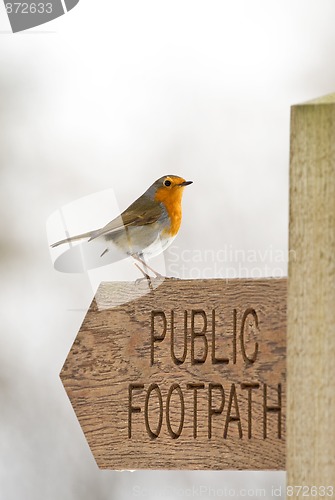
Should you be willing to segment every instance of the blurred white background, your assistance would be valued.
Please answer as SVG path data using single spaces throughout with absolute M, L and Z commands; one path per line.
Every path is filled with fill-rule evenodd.
M 241 275 L 286 275 L 287 263 L 289 130 L 290 105 L 335 91 L 335 3 L 331 0 L 283 0 L 277 3 L 264 0 L 201 0 L 140 1 L 80 0 L 78 6 L 66 15 L 29 33 L 10 34 L 4 6 L 0 6 L 0 78 L 1 282 L 0 411 L 0 500 L 75 500 L 79 499 L 188 498 L 186 489 L 198 486 L 268 488 L 285 485 L 284 472 L 119 472 L 98 470 L 58 376 L 94 293 L 89 276 L 60 274 L 52 268 L 45 225 L 49 215 L 66 203 L 111 187 L 122 210 L 157 178 L 170 172 L 195 181 L 185 192 L 183 229 L 165 258 L 169 273 L 186 277 Z M 223 248 L 257 253 L 257 262 L 231 257 L 219 264 L 215 258 Z M 129 261 L 114 279 L 139 277 Z M 101 225 L 111 220 L 109 214 L 100 213 Z M 200 497 L 206 499 L 215 496 L 209 490 Z

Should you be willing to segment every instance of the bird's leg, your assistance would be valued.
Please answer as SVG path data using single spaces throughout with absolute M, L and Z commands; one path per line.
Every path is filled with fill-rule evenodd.
M 149 287 L 152 291 L 153 289 L 151 278 L 147 271 L 147 268 L 145 260 L 143 260 L 136 255 L 137 259 L 135 259 L 140 261 L 143 265 L 144 267 L 144 271 L 141 267 L 141 266 L 136 263 L 135 264 L 135 265 L 140 271 L 144 276 L 145 277 L 141 279 L 146 279 Z M 143 254 L 140 255 L 143 257 Z M 135 255 L 132 256 L 135 258 Z
M 132 257 L 143 265 L 146 272 L 147 272 L 148 269 L 154 273 L 156 278 L 164 278 L 161 274 L 156 271 L 151 267 L 147 264 L 143 257 L 143 254 L 133 254 Z
M 136 284 L 137 284 L 143 280 L 146 279 L 148 283 L 149 288 L 152 290 L 153 290 L 153 288 L 150 275 L 149 275 L 136 263 L 134 263 L 135 265 L 143 275 L 144 277 L 136 280 Z
M 144 270 L 137 264 L 135 262 L 136 267 L 141 270 L 141 271 L 147 279 L 150 279 L 150 275 L 149 275 L 147 266 L 145 260 L 143 259 L 143 255 L 142 253 L 140 254 L 134 254 L 132 255 L 135 260 L 137 260 L 143 265 L 144 269 Z

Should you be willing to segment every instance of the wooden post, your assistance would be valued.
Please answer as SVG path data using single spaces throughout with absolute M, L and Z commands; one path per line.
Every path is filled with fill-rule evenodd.
M 288 380 L 287 456 L 288 486 L 334 486 L 335 470 L 335 261 L 335 94 L 300 105 L 293 106 L 291 117 L 290 207 L 290 223 L 289 238 L 290 255 L 288 293 L 288 309 L 287 370 Z M 324 496 L 319 492 L 318 497 Z

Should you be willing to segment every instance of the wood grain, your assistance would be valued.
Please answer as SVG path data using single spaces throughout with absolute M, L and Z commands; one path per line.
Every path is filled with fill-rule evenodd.
M 102 283 L 90 307 L 62 370 L 61 377 L 99 468 L 115 469 L 285 469 L 286 347 L 286 279 L 196 280 L 176 280 L 166 279 L 153 290 L 148 291 L 146 281 L 139 284 L 124 282 Z
M 335 94 L 305 104 L 293 106 L 291 116 L 290 210 L 290 252 L 288 302 L 288 418 L 287 459 L 288 485 L 334 485 L 335 471 L 335 314 L 335 109 Z

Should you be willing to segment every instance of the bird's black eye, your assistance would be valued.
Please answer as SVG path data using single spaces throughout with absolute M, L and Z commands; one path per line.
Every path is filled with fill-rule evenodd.
M 165 180 L 164 183 L 165 186 L 168 187 L 171 185 L 171 181 L 169 180 Z

